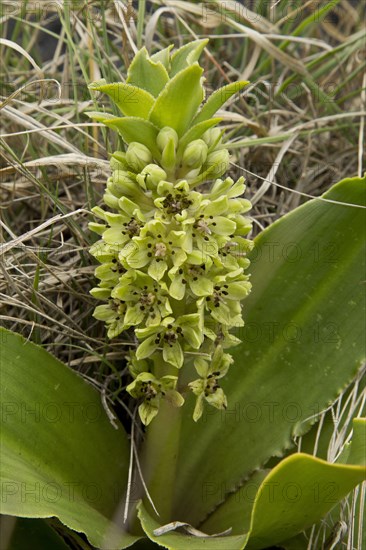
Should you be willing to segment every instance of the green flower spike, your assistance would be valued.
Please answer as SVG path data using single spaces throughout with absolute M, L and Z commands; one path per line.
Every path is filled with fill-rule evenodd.
M 247 237 L 251 229 L 251 220 L 245 215 L 251 207 L 250 202 L 242 197 L 245 190 L 243 177 L 235 182 L 230 178 L 219 179 L 229 168 L 229 153 L 223 142 L 223 131 L 217 125 L 221 119 L 213 117 L 226 101 L 245 86 L 247 82 L 232 83 L 215 92 L 202 103 L 205 97 L 203 70 L 197 62 L 208 40 L 198 40 L 171 53 L 171 47 L 151 56 L 144 47 L 136 54 L 128 70 L 126 82 L 108 84 L 103 80 L 91 84 L 90 89 L 108 95 L 121 111 L 121 116 L 100 112 L 89 113 L 90 117 L 119 133 L 125 145 L 125 151 L 116 151 L 111 158 L 111 176 L 108 180 L 103 198 L 107 211 L 95 206 L 93 213 L 100 221 L 90 223 L 90 229 L 101 237 L 89 251 L 100 264 L 95 271 L 99 284 L 90 294 L 106 303 L 96 307 L 94 316 L 105 323 L 110 339 L 132 326 L 136 337 L 136 348 L 129 354 L 128 365 L 133 381 L 127 388 L 127 392 L 140 401 L 139 412 L 142 422 L 148 425 L 158 412 L 161 399 L 167 399 L 174 406 L 181 406 L 184 401 L 182 394 L 188 389 L 198 396 L 193 416 L 195 422 L 201 417 L 204 402 L 220 409 L 226 407 L 227 399 L 218 382 L 226 373 L 232 362 L 231 354 L 223 352 L 240 341 L 231 333 L 235 327 L 243 325 L 241 302 L 250 291 L 250 284 L 245 271 L 249 265 L 247 255 L 253 244 Z M 190 381 L 195 366 L 200 379 Z

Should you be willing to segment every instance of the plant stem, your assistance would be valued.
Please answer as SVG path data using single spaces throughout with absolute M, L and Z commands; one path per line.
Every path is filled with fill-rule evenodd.
M 171 516 L 172 512 L 179 445 L 182 413 L 182 408 L 174 407 L 164 400 L 162 400 L 158 416 L 154 420 L 148 427 L 145 441 L 142 452 L 142 461 L 145 480 L 151 497 L 160 515 L 159 520 L 163 524 L 173 520 Z M 150 505 L 146 502 L 151 514 L 155 515 Z

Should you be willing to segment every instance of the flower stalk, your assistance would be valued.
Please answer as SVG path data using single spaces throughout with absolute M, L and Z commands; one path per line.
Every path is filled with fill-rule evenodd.
M 235 182 L 229 177 L 221 179 L 229 167 L 229 154 L 223 143 L 223 131 L 215 127 L 221 119 L 212 117 L 226 100 L 245 86 L 246 82 L 230 84 L 212 94 L 202 106 L 205 93 L 201 68 L 197 61 L 207 41 L 197 40 L 171 53 L 171 48 L 150 56 L 144 47 L 137 53 L 129 68 L 126 83 L 108 84 L 104 81 L 95 82 L 89 88 L 109 95 L 123 113 L 121 117 L 93 112 L 88 115 L 120 133 L 126 145 L 126 150 L 114 152 L 111 159 L 112 174 L 108 180 L 103 200 L 108 209 L 93 207 L 93 212 L 100 221 L 91 223 L 90 228 L 102 237 L 91 248 L 90 252 L 100 263 L 95 272 L 100 284 L 90 292 L 95 297 L 106 302 L 96 307 L 94 317 L 106 323 L 108 338 L 115 338 L 123 331 L 133 328 L 138 344 L 129 357 L 129 369 L 133 380 L 126 390 L 139 401 L 139 413 L 143 424 L 149 424 L 158 413 L 162 399 L 174 407 L 182 407 L 185 393 L 191 390 L 197 399 L 193 417 L 196 422 L 201 417 L 205 403 L 220 409 L 227 407 L 227 399 L 219 383 L 233 362 L 227 349 L 240 342 L 230 331 L 243 325 L 241 301 L 250 293 L 247 252 L 253 247 L 247 236 L 252 226 L 246 214 L 251 207 L 250 202 L 242 197 L 245 187 L 243 177 Z M 191 365 L 197 376 L 183 385 L 180 371 Z

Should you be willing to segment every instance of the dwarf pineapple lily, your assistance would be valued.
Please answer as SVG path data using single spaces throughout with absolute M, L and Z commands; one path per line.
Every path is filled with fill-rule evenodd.
M 197 61 L 207 41 L 197 40 L 171 53 L 172 46 L 149 57 L 145 47 L 137 52 L 129 68 L 126 83 L 107 84 L 104 80 L 91 84 L 89 89 L 107 94 L 122 111 L 122 118 L 100 112 L 89 113 L 90 117 L 117 131 L 127 146 L 125 151 L 116 151 L 111 158 L 112 175 L 108 180 L 103 202 L 112 212 L 96 207 L 92 210 L 102 223 L 91 223 L 90 228 L 102 236 L 92 247 L 90 252 L 100 263 L 95 273 L 100 282 L 91 292 L 93 296 L 106 302 L 96 307 L 94 316 L 106 323 L 109 339 L 134 326 L 138 346 L 129 354 L 129 370 L 134 379 L 126 389 L 132 396 L 140 400 L 139 413 L 143 423 L 148 424 L 158 412 L 160 399 L 166 399 L 176 406 L 184 405 L 183 394 L 190 389 L 197 398 L 194 413 L 195 422 L 201 417 L 205 401 L 217 408 L 225 408 L 228 400 L 218 382 L 227 372 L 232 362 L 231 355 L 224 350 L 240 342 L 230 331 L 235 327 L 243 325 L 241 301 L 251 291 L 248 277 L 244 272 L 250 264 L 246 256 L 253 243 L 245 237 L 251 229 L 250 220 L 243 215 L 251 208 L 249 200 L 241 198 L 245 189 L 243 177 L 235 182 L 230 178 L 220 179 L 229 167 L 229 153 L 222 143 L 223 131 L 215 127 L 221 119 L 212 117 L 226 100 L 245 86 L 246 82 L 235 82 L 215 91 L 204 104 L 203 70 Z

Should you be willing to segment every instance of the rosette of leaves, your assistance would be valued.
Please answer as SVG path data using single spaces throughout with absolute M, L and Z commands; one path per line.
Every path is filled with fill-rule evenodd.
M 148 424 L 158 413 L 160 401 L 166 399 L 177 407 L 184 403 L 183 394 L 191 390 L 197 399 L 193 417 L 196 422 L 201 416 L 205 402 L 219 409 L 227 408 L 227 399 L 219 383 L 233 361 L 225 350 L 240 341 L 230 333 L 233 328 L 243 325 L 241 300 L 251 291 L 246 271 L 249 264 L 247 253 L 253 244 L 246 237 L 251 228 L 251 221 L 245 215 L 251 206 L 249 201 L 242 198 L 245 188 L 243 177 L 235 182 L 230 177 L 222 178 L 229 166 L 229 154 L 222 142 L 223 132 L 217 125 L 221 119 L 214 116 L 218 109 L 234 94 L 248 83 L 243 81 L 232 83 L 214 92 L 205 100 L 203 70 L 197 61 L 208 40 L 196 40 L 172 53 L 171 47 L 150 56 L 145 48 L 137 52 L 128 70 L 126 82 L 108 84 L 103 80 L 91 84 L 91 89 L 108 95 L 121 111 L 121 117 L 101 112 L 88 113 L 92 118 L 117 131 L 125 142 L 125 151 L 116 151 L 111 158 L 112 175 L 107 182 L 104 200 L 107 210 L 97 207 L 92 210 L 101 222 L 89 224 L 102 238 L 91 247 L 91 253 L 100 263 L 95 272 L 100 284 L 90 292 L 105 303 L 96 307 L 94 317 L 105 322 L 110 338 L 116 337 L 123 331 L 132 327 L 139 343 L 129 357 L 130 371 L 134 379 L 126 390 L 140 401 L 139 414 L 144 424 Z

